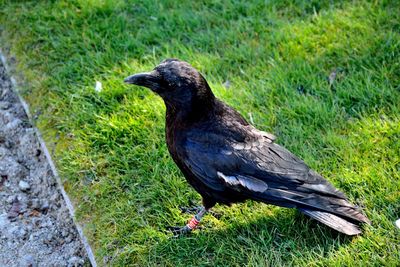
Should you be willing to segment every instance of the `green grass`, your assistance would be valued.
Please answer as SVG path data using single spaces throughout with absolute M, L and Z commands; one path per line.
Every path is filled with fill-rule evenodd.
M 48 144 L 55 147 L 55 160 L 67 190 L 76 205 L 78 219 L 84 226 L 100 265 L 173 266 L 400 266 L 400 230 L 394 227 L 394 222 L 400 215 L 400 1 L 222 1 L 166 1 L 162 3 L 127 1 L 88 0 L 60 1 L 4 1 L 0 3 L 1 46 L 15 56 L 23 95 L 28 101 Z M 124 85 L 121 80 L 130 74 L 151 69 L 166 57 L 176 57 L 190 62 L 205 75 L 216 95 L 237 109 L 260 129 L 272 132 L 278 136 L 278 142 L 294 152 L 348 195 L 353 202 L 361 206 L 373 223 L 362 236 L 351 238 L 340 235 L 292 210 L 252 202 L 214 209 L 222 216 L 218 219 L 208 214 L 204 220 L 205 229 L 185 238 L 172 239 L 165 229 L 166 225 L 182 225 L 190 216 L 180 213 L 179 207 L 200 202 L 200 197 L 186 182 L 168 154 L 164 139 L 164 107 L 162 101 L 148 90 Z M 99 94 L 94 91 L 95 81 L 101 81 L 104 89 Z M 334 71 L 338 72 L 333 85 L 329 85 L 327 78 Z M 222 85 L 227 80 L 232 85 L 227 89 Z

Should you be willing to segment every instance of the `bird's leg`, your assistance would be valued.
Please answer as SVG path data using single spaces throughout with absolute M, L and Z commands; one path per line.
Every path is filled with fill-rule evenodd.
M 203 217 L 206 213 L 207 211 L 205 207 L 201 207 L 200 211 L 195 215 L 192 218 L 185 227 L 187 227 L 191 230 L 190 231 L 196 228 L 197 228 L 198 225 Z
M 206 214 L 208 210 L 203 206 L 202 206 L 199 212 L 190 219 L 187 224 L 183 227 L 169 227 L 170 230 L 174 233 L 178 235 L 188 233 L 197 228 L 198 225 L 205 214 Z

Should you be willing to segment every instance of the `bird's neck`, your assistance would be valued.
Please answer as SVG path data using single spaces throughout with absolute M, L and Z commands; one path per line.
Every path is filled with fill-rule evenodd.
M 214 111 L 215 101 L 216 103 L 216 99 L 213 95 L 206 98 L 195 98 L 185 103 L 179 103 L 179 105 L 175 105 L 167 102 L 165 102 L 166 108 L 166 119 L 167 125 L 177 124 L 178 123 L 184 125 L 192 124 L 203 120 L 208 118 Z
M 172 101 L 168 101 L 164 100 L 166 107 L 166 116 L 167 122 L 174 123 L 189 124 L 198 122 L 207 118 L 214 112 L 215 104 L 217 100 L 209 87 L 207 83 L 205 87 L 204 85 L 204 90 L 198 90 L 195 95 L 193 95 L 189 98 L 186 97 L 181 100 L 176 98 Z

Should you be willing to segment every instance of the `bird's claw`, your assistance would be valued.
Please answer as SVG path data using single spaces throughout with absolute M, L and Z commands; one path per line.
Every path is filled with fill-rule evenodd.
M 182 227 L 180 226 L 167 226 L 166 229 L 171 232 L 173 233 L 173 237 L 178 237 L 191 234 L 194 229 L 192 229 L 191 229 L 187 226 Z M 195 228 L 195 229 L 200 230 L 204 229 L 204 227 L 203 226 L 199 226 Z
M 193 230 L 186 226 L 183 227 L 179 226 L 167 226 L 166 229 L 174 234 L 174 237 L 178 237 L 184 235 L 192 233 L 190 232 Z

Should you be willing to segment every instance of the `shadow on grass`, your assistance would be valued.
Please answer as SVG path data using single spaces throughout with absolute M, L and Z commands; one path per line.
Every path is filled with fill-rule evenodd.
M 292 264 L 300 260 L 304 263 L 309 259 L 313 259 L 325 257 L 341 247 L 347 245 L 353 238 L 341 234 L 306 217 L 294 210 L 281 209 L 272 215 L 265 215 L 254 219 L 250 219 L 246 222 L 235 222 L 233 217 L 231 222 L 226 223 L 227 227 L 213 227 L 206 223 L 205 228 L 190 235 L 176 238 L 170 238 L 162 241 L 152 248 L 149 257 L 155 257 L 155 262 L 166 265 L 175 263 L 188 266 L 192 265 L 233 266 L 256 265 L 271 266 Z M 163 258 L 159 255 L 169 255 L 168 259 Z

